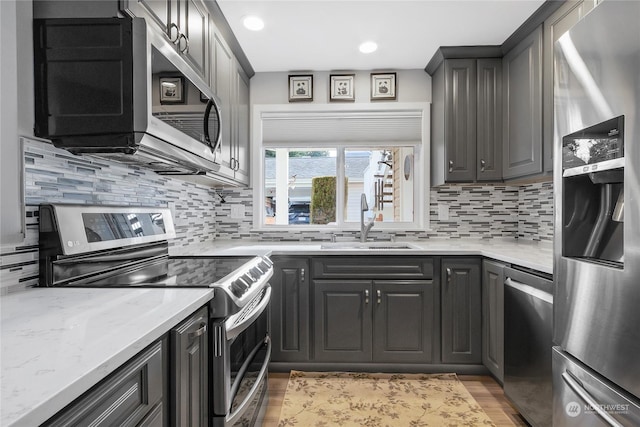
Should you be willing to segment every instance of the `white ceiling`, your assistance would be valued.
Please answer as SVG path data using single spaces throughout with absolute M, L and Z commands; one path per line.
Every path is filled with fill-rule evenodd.
M 219 5 L 245 53 L 256 72 L 399 69 L 424 69 L 439 46 L 500 45 L 542 4 L 544 0 L 407 0 L 370 1 L 366 0 L 217 0 Z M 265 22 L 265 28 L 258 33 L 243 28 L 242 18 L 247 15 L 259 15 Z M 359 44 L 370 39 L 376 41 L 380 47 L 373 54 L 365 55 L 358 51 Z

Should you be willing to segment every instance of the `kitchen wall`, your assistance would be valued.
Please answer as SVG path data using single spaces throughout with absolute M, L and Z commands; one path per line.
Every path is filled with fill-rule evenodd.
M 26 215 L 26 237 L 23 243 L 15 245 L 3 245 L 0 254 L 0 293 L 16 291 L 37 283 L 38 273 L 38 205 L 42 203 L 61 203 L 111 205 L 137 205 L 170 207 L 173 214 L 177 237 L 171 244 L 175 246 L 184 246 L 211 241 L 215 238 L 217 197 L 212 189 L 168 177 L 164 177 L 137 167 L 123 165 L 100 159 L 73 155 L 63 150 L 57 149 L 50 144 L 21 137 L 24 154 L 24 175 Z
M 252 232 L 252 190 L 231 188 L 219 190 L 227 202 L 222 204 L 213 189 L 159 175 L 133 166 L 122 165 L 105 160 L 82 156 L 74 156 L 47 143 L 22 138 L 25 166 L 26 238 L 22 243 L 2 246 L 0 250 L 0 294 L 21 290 L 38 282 L 38 227 L 37 208 L 40 203 L 69 203 L 90 204 L 169 206 L 173 210 L 178 238 L 171 244 L 184 246 L 194 243 L 212 242 L 216 239 L 254 239 L 268 241 L 297 241 L 328 240 L 331 233 L 299 230 L 286 232 Z M 552 242 L 553 235 L 552 183 L 540 183 L 520 186 L 498 185 L 447 185 L 430 190 L 430 231 L 394 233 L 397 237 L 411 239 L 514 238 Z M 245 205 L 245 218 L 240 220 L 230 218 L 231 204 Z M 371 238 L 390 239 L 390 234 L 373 228 Z M 439 205 L 445 206 L 449 214 L 449 219 L 438 218 Z M 356 238 L 356 232 L 342 232 L 339 237 L 352 239 Z
M 545 241 L 551 244 L 553 237 L 553 213 L 552 182 L 521 185 L 448 185 L 430 189 L 430 230 L 417 232 L 382 232 L 373 228 L 370 235 L 374 239 L 389 239 L 393 233 L 397 238 L 417 239 L 437 238 L 446 239 L 475 238 L 485 239 L 496 238 L 517 238 L 530 241 Z M 244 239 L 249 238 L 270 241 L 305 241 L 328 240 L 333 231 L 306 231 L 302 228 L 284 232 L 252 231 L 252 207 L 253 193 L 252 189 L 226 189 L 222 192 L 227 202 L 217 208 L 216 239 Z M 230 213 L 232 204 L 243 204 L 246 209 L 246 216 L 242 219 L 232 219 Z M 448 210 L 449 219 L 439 218 L 439 208 L 440 204 Z M 339 238 L 356 238 L 357 232 L 336 233 Z
M 256 73 L 251 80 L 250 94 L 251 104 L 289 104 L 288 97 L 288 74 L 313 74 L 313 102 L 299 102 L 295 104 L 324 104 L 329 103 L 329 84 L 330 74 L 355 74 L 354 87 L 355 103 L 370 103 L 370 75 L 371 71 L 330 71 L 317 72 L 294 71 L 287 73 L 276 72 L 268 73 Z M 431 78 L 423 69 L 418 70 L 392 70 L 396 74 L 396 85 L 397 101 L 377 101 L 378 103 L 395 102 L 431 102 Z M 385 70 L 377 70 L 374 72 L 382 72 Z

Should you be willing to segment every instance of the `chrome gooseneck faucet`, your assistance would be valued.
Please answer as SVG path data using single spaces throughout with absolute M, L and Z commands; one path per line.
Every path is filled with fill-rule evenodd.
M 360 221 L 361 229 L 360 240 L 362 243 L 366 242 L 368 234 L 371 229 L 374 225 L 374 219 L 371 219 L 366 225 L 364 219 L 364 213 L 369 210 L 368 204 L 366 199 L 366 195 L 362 192 L 361 199 L 361 206 Z

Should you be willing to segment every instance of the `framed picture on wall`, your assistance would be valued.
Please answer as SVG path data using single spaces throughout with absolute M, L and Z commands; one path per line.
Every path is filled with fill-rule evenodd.
M 354 86 L 355 74 L 330 74 L 330 101 L 344 101 L 351 102 L 355 101 L 355 90 Z
M 174 77 L 159 77 L 160 97 L 160 102 L 164 104 L 165 103 L 185 103 L 184 84 L 184 77 L 180 76 Z
M 313 75 L 289 75 L 289 102 L 304 101 L 313 101 Z
M 396 100 L 396 73 L 371 73 L 371 100 Z

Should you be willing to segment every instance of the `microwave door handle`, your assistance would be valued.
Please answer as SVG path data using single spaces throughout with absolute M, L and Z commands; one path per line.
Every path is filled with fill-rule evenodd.
M 209 99 L 206 107 L 204 119 L 204 134 L 205 140 L 211 149 L 213 153 L 217 150 L 220 144 L 221 140 L 221 131 L 220 112 L 213 99 Z M 209 119 L 212 109 L 214 109 L 217 119 L 218 124 L 217 129 L 217 134 L 215 138 L 215 142 L 212 144 L 209 132 Z

